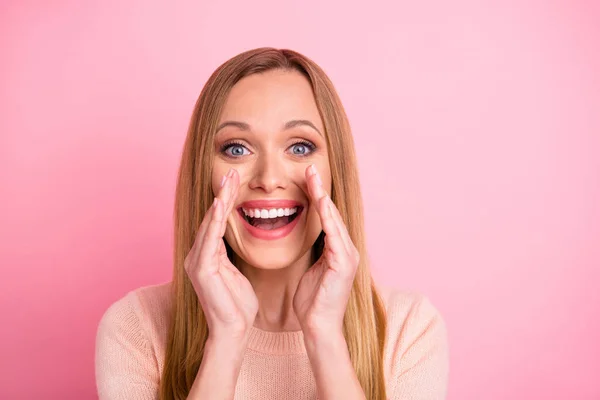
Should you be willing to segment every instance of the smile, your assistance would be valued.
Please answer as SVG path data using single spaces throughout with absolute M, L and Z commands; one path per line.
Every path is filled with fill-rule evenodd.
M 243 203 L 237 210 L 245 228 L 251 235 L 259 239 L 270 240 L 278 239 L 287 236 L 295 227 L 304 208 L 300 203 L 288 200 L 256 200 Z
M 253 209 L 241 208 L 246 220 L 251 225 L 260 229 L 269 230 L 277 229 L 293 221 L 298 215 L 298 207 L 292 208 Z

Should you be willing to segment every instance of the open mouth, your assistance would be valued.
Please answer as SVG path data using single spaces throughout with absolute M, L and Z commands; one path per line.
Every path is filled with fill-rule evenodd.
M 246 209 L 242 208 L 238 209 L 241 216 L 252 226 L 258 229 L 265 230 L 273 230 L 281 228 L 289 224 L 299 216 L 303 208 L 302 206 L 297 206 L 292 208 L 266 209 Z

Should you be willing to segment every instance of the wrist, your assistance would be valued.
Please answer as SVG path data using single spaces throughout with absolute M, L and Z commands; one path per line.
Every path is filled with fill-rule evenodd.
M 347 344 L 345 338 L 341 329 L 329 329 L 327 330 L 311 330 L 304 333 L 304 343 L 308 353 L 333 354 L 340 354 L 347 353 Z
M 243 361 L 246 345 L 243 341 L 222 337 L 218 338 L 209 336 L 204 347 L 202 360 L 198 372 L 187 399 L 222 398 L 233 398 L 234 390 Z
M 356 376 L 346 341 L 341 329 L 331 331 L 311 334 L 305 337 L 305 345 L 313 373 L 316 382 L 318 397 L 322 399 L 352 399 L 356 398 L 364 399 L 364 394 Z
M 236 347 L 243 346 L 248 340 L 251 331 L 250 327 L 240 328 L 235 328 L 235 329 L 224 327 L 218 327 L 214 329 L 209 328 L 208 337 L 207 341 L 211 341 L 210 342 L 220 346 L 232 346 Z
M 308 323 L 302 326 L 301 327 L 305 341 L 318 341 L 322 343 L 327 342 L 336 341 L 344 337 L 343 332 L 343 324 L 337 324 L 321 323 L 311 322 L 313 323 Z
M 247 336 L 243 337 L 237 337 L 233 338 L 227 337 L 218 337 L 209 335 L 205 344 L 204 353 L 218 354 L 220 357 L 231 358 L 236 358 L 236 356 L 243 355 L 246 349 L 248 341 Z

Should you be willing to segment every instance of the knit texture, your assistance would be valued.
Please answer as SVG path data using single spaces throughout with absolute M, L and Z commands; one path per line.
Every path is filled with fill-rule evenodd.
M 112 304 L 104 313 L 97 328 L 95 363 L 96 384 L 100 400 L 158 400 L 159 381 L 163 370 L 171 301 L 170 295 L 170 282 L 142 287 L 130 292 Z M 386 386 L 388 399 L 399 400 L 443 400 L 446 396 L 449 368 L 449 352 L 446 326 L 442 317 L 426 296 L 415 292 L 408 292 L 379 287 L 386 308 L 388 323 L 384 359 Z M 236 386 L 234 400 L 249 399 L 255 400 L 316 399 L 316 385 L 304 344 L 302 332 L 269 332 L 253 327 Z

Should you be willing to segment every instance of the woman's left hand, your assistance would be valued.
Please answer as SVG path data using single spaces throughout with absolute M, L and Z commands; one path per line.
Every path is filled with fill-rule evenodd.
M 325 234 L 325 243 L 322 255 L 313 266 L 306 271 L 299 283 L 293 301 L 293 307 L 302 329 L 304 333 L 310 335 L 324 333 L 342 333 L 343 321 L 347 304 L 360 258 L 360 254 L 354 245 L 338 210 L 322 186 L 321 180 L 315 167 L 311 165 L 306 171 L 306 176 L 310 198 L 320 217 L 322 227 Z

